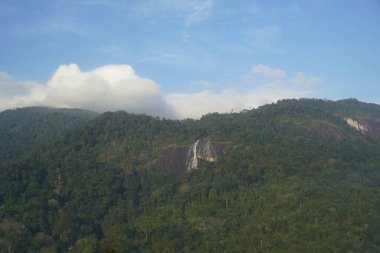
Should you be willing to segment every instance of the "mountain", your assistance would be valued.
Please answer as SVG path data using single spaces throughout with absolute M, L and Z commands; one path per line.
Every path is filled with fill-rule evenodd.
M 215 113 L 206 115 L 199 120 L 176 121 L 120 112 L 108 112 L 101 114 L 74 109 L 24 108 L 0 113 L 1 144 L 0 158 L 0 252 L 380 252 L 380 106 L 351 99 L 336 101 L 309 99 L 292 99 L 238 113 L 222 114 Z
M 9 159 L 15 156 L 19 156 L 38 145 L 48 144 L 53 139 L 64 134 L 71 129 L 78 127 L 82 124 L 94 118 L 98 113 L 77 109 L 61 109 L 41 107 L 30 107 L 28 108 L 22 108 L 4 111 L 0 113 L 0 159 Z

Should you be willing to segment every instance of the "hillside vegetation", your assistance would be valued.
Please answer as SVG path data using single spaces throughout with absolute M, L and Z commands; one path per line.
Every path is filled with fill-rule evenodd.
M 354 99 L 332 101 L 301 99 L 283 101 L 240 113 L 220 114 L 209 114 L 198 120 L 177 121 L 119 112 L 108 112 L 101 114 L 75 109 L 23 108 L 0 113 L 0 252 L 380 252 L 380 138 L 377 134 L 380 120 L 380 105 L 361 103 Z M 200 162 L 196 170 L 177 175 L 156 165 L 167 148 L 188 145 L 201 138 L 208 138 L 224 147 L 224 155 L 216 162 Z M 362 131 L 347 123 L 347 118 L 364 127 Z

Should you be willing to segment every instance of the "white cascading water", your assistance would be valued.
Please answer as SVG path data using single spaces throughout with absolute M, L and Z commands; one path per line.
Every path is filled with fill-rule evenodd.
M 197 146 L 199 142 L 199 140 L 198 140 L 190 147 L 188 155 L 189 159 L 188 166 L 187 170 L 190 171 L 195 168 L 196 168 L 198 163 L 197 154 Z

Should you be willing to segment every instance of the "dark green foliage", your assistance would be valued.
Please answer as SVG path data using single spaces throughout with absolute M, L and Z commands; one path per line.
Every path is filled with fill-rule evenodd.
M 87 111 L 38 108 L 24 109 L 0 113 L 1 144 L 0 183 L 0 252 L 380 252 L 380 138 L 360 133 L 346 124 L 343 118 L 357 116 L 380 120 L 380 106 L 362 103 L 354 99 L 338 101 L 303 100 L 286 100 L 254 110 L 228 114 L 209 114 L 198 120 L 173 121 L 119 112 L 96 115 Z M 155 163 L 165 147 L 186 145 L 204 136 L 225 145 L 225 155 L 216 163 L 199 162 L 199 170 L 177 176 L 156 168 Z
M 94 112 L 77 109 L 60 109 L 40 107 L 31 107 L 19 109 L 7 110 L 0 113 L 0 160 L 9 159 L 22 155 L 38 145 L 46 145 L 59 136 L 61 136 L 69 130 L 77 127 L 81 125 L 85 122 L 94 118 L 98 114 Z

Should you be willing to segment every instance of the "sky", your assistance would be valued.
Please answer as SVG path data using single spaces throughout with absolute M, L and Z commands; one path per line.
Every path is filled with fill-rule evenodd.
M 0 111 L 20 107 L 37 105 L 88 109 L 100 112 L 121 110 L 169 118 L 198 118 L 207 113 L 216 112 L 236 112 L 289 98 L 318 98 L 335 100 L 349 98 L 356 98 L 365 102 L 380 103 L 380 0 L 171 0 L 0 0 Z

